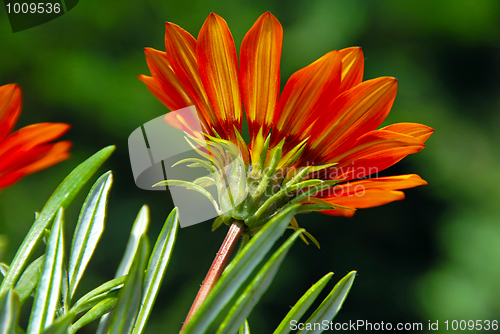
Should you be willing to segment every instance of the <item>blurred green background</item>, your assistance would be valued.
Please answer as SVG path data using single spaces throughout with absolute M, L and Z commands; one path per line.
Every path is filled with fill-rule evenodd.
M 128 232 L 140 207 L 147 202 L 152 212 L 151 239 L 155 239 L 172 205 L 168 195 L 135 188 L 128 158 L 127 139 L 132 130 L 167 111 L 135 76 L 149 73 L 142 49 L 148 46 L 163 50 L 164 21 L 173 21 L 196 36 L 207 15 L 213 11 L 225 18 L 231 29 L 238 48 L 245 33 L 263 12 L 269 10 L 281 21 L 284 31 L 282 83 L 294 72 L 331 50 L 362 45 L 365 57 L 365 79 L 388 75 L 399 78 L 398 96 L 385 124 L 406 121 L 423 123 L 436 129 L 423 151 L 406 159 L 382 174 L 387 175 L 417 173 L 429 182 L 429 186 L 406 190 L 407 199 L 374 209 L 360 210 L 350 219 L 312 214 L 298 217 L 299 223 L 320 240 L 322 250 L 298 242 L 284 263 L 271 287 L 249 319 L 252 333 L 270 333 L 295 302 L 312 284 L 329 271 L 335 271 L 334 282 L 351 270 L 358 270 L 358 276 L 345 305 L 335 322 L 362 320 L 373 322 L 417 322 L 440 321 L 440 332 L 446 320 L 500 320 L 500 93 L 500 2 L 496 0 L 359 1 L 355 0 L 277 1 L 102 1 L 82 0 L 74 9 L 56 20 L 13 35 L 4 8 L 0 9 L 0 84 L 15 82 L 23 88 L 24 106 L 18 127 L 41 121 L 68 122 L 74 127 L 64 138 L 74 141 L 73 156 L 69 161 L 27 178 L 0 193 L 0 233 L 9 236 L 9 244 L 4 259 L 10 260 L 33 220 L 35 211 L 39 210 L 66 174 L 92 153 L 111 143 L 119 148 L 106 165 L 115 175 L 105 234 L 77 294 L 83 293 L 113 277 L 128 237 Z M 201 282 L 225 234 L 224 227 L 212 234 L 210 222 L 180 230 L 173 258 L 147 329 L 148 333 L 177 333 Z M 71 232 L 84 197 L 81 193 L 69 210 L 66 220 Z

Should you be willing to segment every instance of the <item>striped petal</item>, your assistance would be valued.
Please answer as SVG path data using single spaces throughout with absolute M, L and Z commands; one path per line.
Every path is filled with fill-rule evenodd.
M 240 49 L 240 72 L 242 92 L 249 128 L 253 161 L 258 159 L 264 140 L 270 129 L 273 119 L 274 112 L 278 99 L 280 88 L 280 63 L 282 47 L 283 31 L 281 24 L 270 12 L 266 12 L 259 18 L 245 36 Z M 262 138 L 255 138 L 258 136 Z
M 331 203 L 356 209 L 374 207 L 386 204 L 398 200 L 402 200 L 405 196 L 403 192 L 397 190 L 410 188 L 427 184 L 428 183 L 415 174 L 404 175 L 378 178 L 374 179 L 356 181 L 336 186 L 331 190 L 331 194 L 322 193 L 322 198 Z M 354 210 L 338 209 L 334 210 L 322 211 L 326 214 L 338 216 L 352 216 L 355 212 Z
M 339 51 L 340 55 L 342 58 L 342 71 L 341 84 L 339 89 L 339 93 L 346 91 L 359 84 L 362 82 L 363 75 L 364 69 L 364 61 L 362 49 L 359 47 L 351 47 Z
M 0 171 L 0 189 L 11 185 L 27 175 L 34 173 L 52 166 L 69 158 L 69 150 L 72 145 L 70 141 L 63 141 L 61 142 L 35 147 L 28 151 L 24 152 L 18 152 L 14 156 L 15 166 L 8 166 L 10 170 L 4 171 Z
M 233 38 L 226 22 L 219 16 L 213 13 L 209 16 L 202 27 L 198 36 L 196 55 L 201 78 L 206 92 L 216 115 L 222 127 L 228 138 L 233 142 L 237 141 L 233 125 L 239 131 L 241 131 L 242 121 L 242 103 L 240 93 L 238 67 L 236 50 Z
M 189 94 L 192 100 L 198 109 L 201 115 L 206 121 L 209 130 L 215 128 L 218 133 L 222 133 L 222 129 L 214 112 L 204 88 L 201 79 L 196 58 L 196 41 L 194 37 L 185 30 L 173 23 L 167 22 L 165 26 L 166 30 L 165 38 L 166 56 L 167 60 L 173 71 Z
M 28 151 L 34 147 L 48 143 L 58 138 L 68 131 L 70 127 L 68 124 L 62 123 L 39 123 L 31 125 L 22 128 L 8 136 L 0 145 L 0 170 L 2 170 L 4 165 L 8 164 L 9 159 L 13 154 L 13 152 L 18 152 L 20 153 Z
M 308 129 L 314 121 L 318 120 L 317 114 L 312 113 L 316 110 L 323 111 L 337 93 L 341 82 L 341 68 L 342 70 L 341 58 L 338 51 L 331 51 L 319 59 L 308 66 L 294 73 L 287 82 L 280 98 L 274 118 L 274 124 L 278 134 L 273 138 L 273 142 L 279 142 L 282 138 L 287 137 L 293 139 L 286 144 L 293 147 L 297 144 L 292 140 L 298 138 L 298 136 L 304 137 L 304 131 Z
M 177 102 L 171 98 L 171 95 L 166 94 L 158 82 L 153 77 L 144 75 L 138 75 L 138 79 L 143 82 L 151 93 L 170 110 L 177 110 Z
M 387 116 L 391 108 L 395 98 L 397 90 L 397 79 L 390 77 L 382 77 L 375 79 L 366 81 L 358 85 L 336 98 L 328 108 L 325 119 L 321 119 L 315 123 L 312 129 L 312 133 L 316 134 L 310 142 L 309 152 L 302 159 L 302 163 L 327 160 L 338 161 L 338 156 L 342 154 L 353 145 L 356 140 L 362 135 L 377 128 Z
M 357 140 L 354 146 L 343 154 L 337 157 L 337 165 L 328 170 L 328 179 L 344 179 L 348 180 L 366 177 L 369 175 L 376 174 L 398 162 L 408 155 L 415 153 L 421 150 L 425 147 L 420 141 L 411 136 L 384 130 L 374 130 L 364 135 Z
M 10 84 L 6 85 L 0 86 L 0 142 L 2 142 L 12 130 L 14 126 L 17 121 L 21 111 L 22 103 L 22 98 L 21 89 L 15 84 Z
M 168 61 L 165 53 L 151 48 L 145 48 L 144 50 L 148 66 L 153 77 L 156 81 L 158 86 L 162 89 L 170 101 L 165 105 L 171 110 L 175 110 L 189 106 L 194 104 L 189 94 L 183 85 L 173 71 Z M 150 86 L 143 80 L 149 88 Z
M 432 128 L 422 124 L 416 123 L 397 123 L 385 127 L 380 130 L 384 130 L 391 131 L 408 135 L 413 137 L 417 139 L 423 143 L 431 136 L 434 131 Z

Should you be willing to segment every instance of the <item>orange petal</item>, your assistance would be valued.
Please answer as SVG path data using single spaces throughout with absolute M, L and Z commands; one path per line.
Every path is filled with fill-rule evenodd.
M 73 144 L 68 141 L 62 141 L 56 143 L 52 145 L 50 149 L 44 156 L 33 163 L 25 167 L 22 171 L 28 174 L 31 174 L 41 170 L 45 169 L 69 158 L 70 156 L 69 150 Z
M 36 146 L 44 144 L 57 139 L 70 129 L 70 125 L 63 123 L 39 123 L 31 125 L 22 128 L 13 133 L 4 140 L 0 145 L 0 156 L 2 156 L 0 163 L 0 165 L 3 165 L 5 160 L 4 155 L 8 156 L 14 154 L 11 152 L 24 152 L 29 150 Z
M 151 48 L 145 48 L 144 50 L 146 57 L 147 63 L 151 73 L 157 84 L 165 93 L 169 100 L 160 100 L 171 110 L 175 110 L 189 106 L 194 104 L 189 94 L 177 77 L 169 64 L 165 53 Z M 144 77 L 140 78 L 141 80 L 146 83 L 151 92 L 156 96 L 156 95 L 150 87 L 152 82 L 149 82 L 150 86 L 144 81 Z
M 22 104 L 21 89 L 15 84 L 9 84 L 7 85 L 0 86 L 0 143 L 4 140 L 13 128 L 20 114 Z
M 240 53 L 240 71 L 242 91 L 249 128 L 251 141 L 252 145 L 259 132 L 266 135 L 269 131 L 272 123 L 274 111 L 277 103 L 280 87 L 280 63 L 282 47 L 283 32 L 281 24 L 270 12 L 266 12 L 259 18 L 245 36 L 242 42 Z
M 242 103 L 240 93 L 238 67 L 236 50 L 233 38 L 226 22 L 219 16 L 212 12 L 207 19 L 199 32 L 196 53 L 201 78 L 206 92 L 219 121 L 227 136 L 234 142 L 236 142 L 233 125 L 241 132 L 242 122 Z
M 324 113 L 323 117 L 313 126 L 312 132 L 314 136 L 310 142 L 311 145 L 309 154 L 305 156 L 302 160 L 309 161 L 329 159 L 338 160 L 336 157 L 342 154 L 362 135 L 378 127 L 387 116 L 391 108 L 396 95 L 397 87 L 397 82 L 395 78 L 389 77 L 384 77 L 366 81 L 358 85 L 336 98 Z
M 363 75 L 364 69 L 364 61 L 362 49 L 359 47 L 353 47 L 349 48 L 343 49 L 339 51 L 342 58 L 342 78 L 341 84 L 339 89 L 339 93 L 346 91 L 359 84 L 362 82 Z
M 70 141 L 64 141 L 53 144 L 45 145 L 36 147 L 26 152 L 15 160 L 17 167 L 12 166 L 7 172 L 0 172 L 0 189 L 8 186 L 16 182 L 23 177 L 54 165 L 70 157 L 69 150 L 72 145 Z
M 273 138 L 273 142 L 278 142 L 285 136 L 292 137 L 300 135 L 302 139 L 308 135 L 303 131 L 308 128 L 312 122 L 316 120 L 320 117 L 319 113 L 323 114 L 323 110 L 331 101 L 336 95 L 340 85 L 341 73 L 341 58 L 338 51 L 331 51 L 322 57 L 306 67 L 294 73 L 287 82 L 280 98 L 274 118 L 274 125 L 279 134 Z M 290 143 L 291 146 L 296 143 Z
M 342 179 L 346 178 L 346 180 L 360 178 L 377 173 L 393 165 L 398 162 L 409 154 L 415 153 L 423 149 L 424 145 L 418 140 L 411 136 L 384 130 L 374 130 L 364 135 L 358 139 L 353 147 L 342 155 L 330 161 L 339 163 L 328 171 L 328 178 L 333 179 Z
M 208 97 L 203 86 L 199 72 L 196 57 L 196 41 L 194 37 L 185 30 L 173 23 L 167 22 L 165 26 L 166 28 L 165 40 L 166 52 L 166 57 L 171 68 L 187 91 L 203 117 L 206 121 L 209 129 L 215 128 L 218 133 L 222 132 L 216 116 L 209 102 Z
M 138 75 L 138 79 L 143 82 L 151 93 L 170 110 L 175 110 L 179 109 L 177 102 L 172 99 L 170 95 L 166 94 L 158 82 L 152 77 L 144 75 Z
M 333 216 L 342 216 L 350 218 L 351 217 L 355 215 L 356 210 L 340 209 L 334 209 L 336 210 L 332 210 L 320 211 L 321 213 Z
M 331 189 L 330 194 L 323 193 L 322 198 L 334 204 L 345 206 L 357 209 L 379 206 L 396 200 L 400 200 L 404 199 L 404 193 L 397 190 L 410 188 L 428 184 L 416 174 L 409 174 L 403 175 L 356 181 L 338 185 Z M 331 215 L 340 215 L 349 217 L 353 215 L 355 211 L 351 210 L 339 209 L 341 210 L 330 210 L 322 212 Z
M 404 199 L 406 195 L 401 191 L 390 191 L 379 189 L 369 189 L 350 196 L 344 196 L 325 199 L 334 204 L 354 208 L 367 208 L 379 206 L 395 201 Z M 340 215 L 350 217 L 356 212 L 353 210 L 338 209 L 334 210 L 321 211 L 323 213 L 333 215 Z
M 408 174 L 404 175 L 382 177 L 359 180 L 340 184 L 322 193 L 320 197 L 324 199 L 335 198 L 344 196 L 351 197 L 364 191 L 369 190 L 376 189 L 388 191 L 398 190 L 411 188 L 423 185 L 427 185 L 426 181 L 416 174 Z
M 380 130 L 384 130 L 391 131 L 404 134 L 409 135 L 419 140 L 423 143 L 431 136 L 434 131 L 432 128 L 422 124 L 416 123 L 397 123 L 385 127 Z

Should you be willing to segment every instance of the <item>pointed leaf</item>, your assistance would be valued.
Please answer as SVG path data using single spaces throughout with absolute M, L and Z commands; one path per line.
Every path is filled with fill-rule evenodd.
M 326 285 L 330 280 L 334 273 L 329 273 L 326 275 L 316 283 L 305 293 L 288 313 L 273 334 L 286 334 L 291 331 L 290 324 L 293 321 L 299 321 L 300 319 L 309 308 L 316 299 Z
M 133 225 L 132 229 L 126 248 L 125 252 L 115 276 L 117 278 L 127 274 L 128 273 L 137 252 L 141 238 L 145 235 L 148 229 L 150 220 L 149 215 L 149 207 L 145 204 L 140 210 Z
M 146 262 L 147 252 L 147 241 L 144 235 L 140 240 L 138 249 L 135 257 L 122 289 L 120 290 L 115 308 L 111 317 L 108 334 L 130 334 L 133 329 L 142 299 L 142 288 L 143 276 Z
M 323 321 L 330 322 L 336 316 L 347 296 L 354 281 L 356 273 L 355 271 L 352 271 L 342 279 L 333 289 L 330 293 L 316 310 L 306 322 L 307 323 L 323 323 Z M 323 332 L 323 329 L 318 329 L 308 330 L 304 329 L 297 333 L 300 334 L 318 334 Z
M 144 205 L 139 212 L 134 223 L 126 248 L 125 253 L 115 275 L 116 278 L 127 275 L 135 257 L 139 246 L 140 240 L 145 236 L 149 226 L 149 206 Z M 105 334 L 110 324 L 111 314 L 103 316 L 99 324 L 96 334 Z
M 54 192 L 38 216 L 17 252 L 10 266 L 9 272 L 3 281 L 0 287 L 0 294 L 7 290 L 15 285 L 30 256 L 34 251 L 43 234 L 45 228 L 47 228 L 56 214 L 60 207 L 66 208 L 84 185 L 111 154 L 115 148 L 114 146 L 108 146 L 98 152 L 78 166 L 66 177 Z
M 245 320 L 245 321 L 242 325 L 239 330 L 239 333 L 237 334 L 251 334 L 250 332 L 250 328 L 247 320 Z
M 0 334 L 15 334 L 18 321 L 19 312 L 20 308 L 20 304 L 19 299 L 15 291 L 9 289 L 5 294 L 0 297 Z
M 251 283 L 249 283 L 245 290 L 240 296 L 218 329 L 217 334 L 222 334 L 235 333 L 244 322 L 269 286 L 274 278 L 284 258 L 295 241 L 304 230 L 298 230 L 291 236 L 288 239 L 273 255 L 266 263 L 254 278 Z
M 96 320 L 100 318 L 104 315 L 110 312 L 114 307 L 116 305 L 117 299 L 116 297 L 109 297 L 111 298 L 106 298 L 102 300 L 93 307 L 73 324 L 69 328 L 67 333 L 72 334 L 76 332 L 84 326 L 91 322 Z
M 293 206 L 281 212 L 272 219 L 255 235 L 241 252 L 236 257 L 228 267 L 203 304 L 186 326 L 183 334 L 203 333 L 217 316 L 251 274 L 257 265 L 262 261 L 264 257 L 283 233 L 295 213 L 297 206 Z
M 133 332 L 135 334 L 140 334 L 145 326 L 156 298 L 165 272 L 168 264 L 175 241 L 178 227 L 178 209 L 175 207 L 168 217 L 158 238 L 149 261 L 143 288 L 143 295 L 140 309 Z
M 68 277 L 69 279 L 69 298 L 72 298 L 85 269 L 92 255 L 104 229 L 104 224 L 106 213 L 107 200 L 109 192 L 113 179 L 110 171 L 100 177 L 93 186 L 88 195 L 81 210 L 80 214 L 73 238 L 69 261 Z
M 71 309 L 70 313 L 78 314 L 87 310 L 93 307 L 97 304 L 104 299 L 109 298 L 113 298 L 117 297 L 118 292 L 125 282 L 126 276 L 122 276 L 122 277 L 114 279 L 105 283 L 97 288 L 88 293 L 77 301 Z
M 5 263 L 4 262 L 0 262 L 0 273 L 5 277 L 9 269 L 9 266 Z
M 59 300 L 62 277 L 62 270 L 64 243 L 63 238 L 63 210 L 61 207 L 55 219 L 47 246 L 39 284 L 37 288 L 27 332 L 29 334 L 36 334 L 40 333 L 52 323 L 55 316 L 57 304 Z
M 44 259 L 44 254 L 30 264 L 23 273 L 20 278 L 14 289 L 18 295 L 22 305 L 28 297 L 32 295 L 39 283 L 42 267 Z

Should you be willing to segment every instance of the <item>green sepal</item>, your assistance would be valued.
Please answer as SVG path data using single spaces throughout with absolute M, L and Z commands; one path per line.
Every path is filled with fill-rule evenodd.
M 260 153 L 258 162 L 257 163 L 254 167 L 254 170 L 261 172 L 263 169 L 267 158 L 270 142 L 271 137 L 271 133 L 269 133 L 263 145 L 262 150 Z
M 196 191 L 205 196 L 213 205 L 217 213 L 220 213 L 220 210 L 218 204 L 209 192 L 200 186 L 190 182 L 181 180 L 165 180 L 157 183 L 153 185 L 153 187 L 162 186 L 179 186 L 184 187 L 188 189 Z
M 220 216 L 215 219 L 213 224 L 212 225 L 212 231 L 214 231 L 218 229 L 218 228 L 224 224 L 224 220 Z

